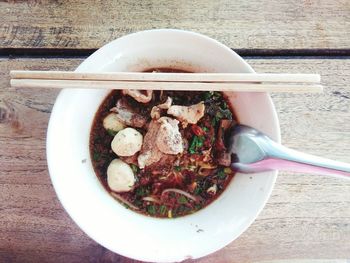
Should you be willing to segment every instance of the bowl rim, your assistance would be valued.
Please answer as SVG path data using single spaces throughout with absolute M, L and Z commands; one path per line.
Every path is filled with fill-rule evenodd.
M 250 65 L 234 51 L 223 44 L 216 40 L 201 34 L 193 32 L 175 29 L 154 29 L 152 30 L 147 30 L 134 33 L 118 38 L 108 43 L 96 51 L 86 59 L 77 67 L 76 71 L 84 70 L 85 64 L 97 57 L 107 48 L 116 41 L 120 41 L 139 34 L 146 34 L 149 32 L 171 32 L 183 34 L 190 34 L 202 39 L 213 43 L 223 49 L 230 51 L 233 56 L 243 64 L 252 74 L 254 71 Z M 61 91 L 59 95 L 57 96 L 56 101 L 53 107 L 48 126 L 47 135 L 47 153 L 48 167 L 51 180 L 58 198 L 62 205 L 73 220 L 87 235 L 98 243 L 113 251 L 109 246 L 98 241 L 90 231 L 82 226 L 77 218 L 73 216 L 68 206 L 63 202 L 61 196 L 62 192 L 58 190 L 57 186 L 53 177 L 55 172 L 51 170 L 53 160 L 50 155 L 50 152 L 52 140 L 51 133 L 52 135 L 52 123 L 54 120 L 57 113 L 57 101 L 61 100 L 64 95 L 64 91 Z M 277 176 L 278 171 L 273 171 L 274 177 L 266 191 L 265 199 L 262 202 L 260 208 L 256 214 L 256 216 L 245 222 L 245 225 L 242 229 L 240 235 L 247 229 L 258 216 L 265 205 L 272 192 Z M 266 93 L 269 106 L 272 110 L 272 114 L 271 116 L 275 127 L 273 127 L 276 133 L 275 141 L 280 142 L 281 138 L 279 121 L 275 107 L 270 96 Z M 131 258 L 134 258 L 140 260 L 149 260 L 138 256 L 127 254 L 122 251 L 117 251 L 118 254 Z M 212 251 L 209 251 L 206 255 L 218 250 L 216 249 Z M 225 244 L 218 249 L 220 249 L 228 244 Z

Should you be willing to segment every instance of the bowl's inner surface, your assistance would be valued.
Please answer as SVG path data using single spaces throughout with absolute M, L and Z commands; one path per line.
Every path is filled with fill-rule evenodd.
M 110 250 L 125 256 L 141 260 L 170 262 L 182 260 L 190 256 L 196 258 L 209 254 L 221 248 L 239 236 L 252 222 L 265 204 L 275 181 L 276 171 L 249 176 L 237 174 L 224 192 L 210 206 L 191 215 L 171 220 L 164 220 L 143 216 L 126 209 L 112 198 L 105 190 L 94 173 L 89 152 L 89 136 L 95 113 L 108 92 L 101 90 L 64 90 L 59 95 L 53 109 L 49 125 L 47 143 L 47 156 L 51 179 L 60 200 L 67 211 L 76 223 L 93 239 Z M 251 68 L 232 51 L 215 41 L 203 36 L 188 32 L 172 30 L 156 30 L 142 32 L 118 39 L 100 49 L 82 63 L 77 70 L 81 72 L 96 71 L 142 71 L 152 68 L 163 68 L 168 67 L 197 72 L 252 72 Z M 268 94 L 242 93 L 230 93 L 229 97 L 240 123 L 252 126 L 264 132 L 279 142 L 279 129 L 275 111 Z

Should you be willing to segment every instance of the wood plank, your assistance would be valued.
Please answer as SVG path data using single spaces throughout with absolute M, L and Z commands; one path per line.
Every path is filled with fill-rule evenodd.
M 0 48 L 74 48 L 95 49 L 116 38 L 129 33 L 147 29 L 160 28 L 174 28 L 190 30 L 205 34 L 214 38 L 235 49 L 348 49 L 350 45 L 350 2 L 346 0 L 329 1 L 325 0 L 290 1 L 269 0 L 239 1 L 222 0 L 214 1 L 209 0 L 179 1 L 164 0 L 128 1 L 98 0 L 93 2 L 79 1 L 62 1 L 33 0 L 29 1 L 0 1 Z
M 45 139 L 48 118 L 58 91 L 9 89 L 9 69 L 56 70 L 72 70 L 82 61 L 78 59 L 0 59 L 0 230 L 0 262 L 82 262 L 134 262 L 106 250 L 87 237 L 74 223 L 65 212 L 56 197 L 48 176 L 45 155 Z M 288 173 L 281 173 L 268 204 L 254 223 L 243 235 L 222 250 L 197 261 L 200 262 L 229 262 L 262 261 L 292 259 L 307 259 L 350 258 L 350 182 L 313 175 L 304 175 Z M 290 147 L 350 163 L 350 60 L 340 59 L 249 59 L 248 62 L 259 72 L 288 72 L 321 73 L 325 87 L 325 94 L 302 95 L 284 94 L 272 95 L 280 118 L 283 142 Z

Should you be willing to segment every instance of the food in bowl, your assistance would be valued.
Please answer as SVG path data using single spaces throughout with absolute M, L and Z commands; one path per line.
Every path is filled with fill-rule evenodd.
M 224 143 L 226 133 L 236 122 L 232 107 L 223 93 L 217 92 L 171 91 L 142 91 L 130 90 L 116 91 L 110 93 L 102 103 L 97 112 L 93 124 L 90 139 L 90 152 L 93 165 L 96 174 L 105 188 L 112 196 L 126 207 L 148 216 L 164 218 L 173 218 L 191 214 L 203 208 L 215 200 L 225 189 L 234 175 L 234 171 L 230 168 L 231 156 L 228 152 Z M 156 71 L 170 71 L 167 69 L 157 69 Z

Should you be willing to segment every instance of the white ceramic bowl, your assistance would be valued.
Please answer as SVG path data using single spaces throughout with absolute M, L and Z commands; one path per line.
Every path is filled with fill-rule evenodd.
M 277 175 L 275 171 L 250 176 L 237 174 L 222 195 L 214 202 L 204 209 L 191 215 L 175 219 L 160 219 L 143 216 L 125 208 L 111 197 L 103 187 L 94 173 L 89 155 L 89 136 L 93 118 L 98 107 L 108 92 L 104 90 L 67 90 L 62 91 L 58 96 L 51 115 L 47 137 L 47 158 L 51 179 L 59 199 L 70 216 L 87 235 L 103 246 L 123 256 L 145 261 L 162 262 L 170 262 L 205 256 L 224 247 L 244 232 L 257 216 L 265 204 L 271 192 Z M 77 68 L 77 72 L 102 71 L 140 71 L 151 68 L 170 67 L 198 72 L 253 72 L 252 68 L 232 50 L 220 43 L 203 35 L 185 31 L 164 29 L 139 32 L 115 40 L 104 46 L 89 57 Z M 274 107 L 268 94 L 260 93 L 236 93 L 230 95 L 236 115 L 241 123 L 252 126 L 264 132 L 277 141 L 281 141 L 278 121 Z

